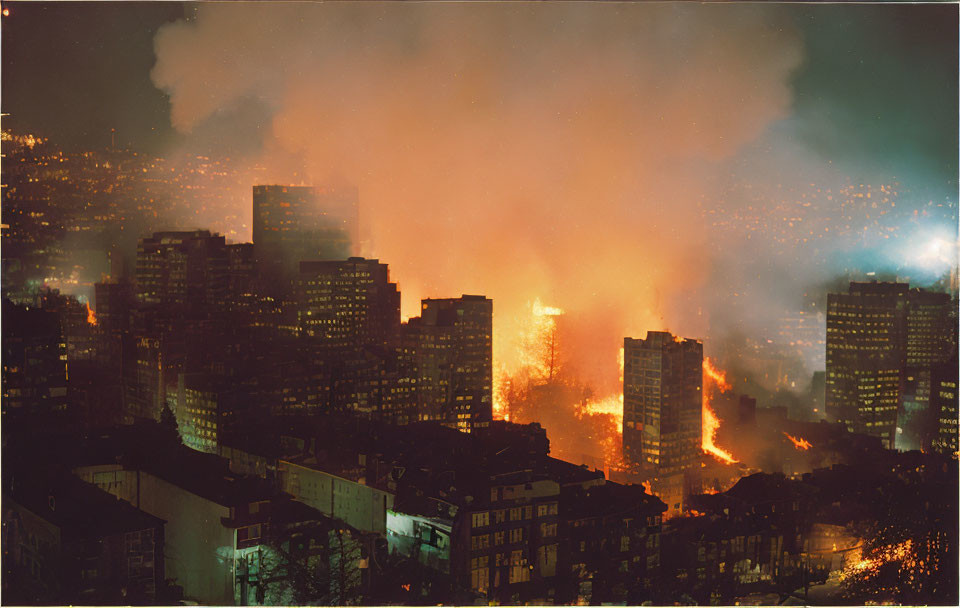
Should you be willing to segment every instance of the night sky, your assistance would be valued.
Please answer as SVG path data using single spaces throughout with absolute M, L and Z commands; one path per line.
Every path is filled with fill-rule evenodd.
M 795 119 L 803 124 L 799 134 L 813 148 L 831 157 L 862 163 L 865 158 L 886 167 L 905 162 L 937 179 L 954 180 L 957 169 L 957 5 L 844 5 L 814 6 L 780 5 L 771 12 L 802 33 L 805 61 L 792 77 Z M 153 85 L 148 72 L 154 63 L 153 36 L 161 25 L 184 17 L 185 4 L 174 2 L 10 2 L 11 15 L 3 20 L 3 111 L 11 113 L 15 126 L 54 136 L 66 147 L 82 147 L 107 141 L 109 129 L 115 127 L 132 147 L 146 151 L 160 151 L 176 136 L 170 124 L 167 96 Z
M 52 137 L 69 149 L 84 149 L 109 145 L 111 128 L 116 128 L 129 146 L 145 151 L 159 151 L 173 135 L 169 119 L 169 104 L 165 94 L 153 86 L 148 74 L 154 62 L 153 37 L 159 25 L 184 17 L 184 5 L 174 2 L 4 2 L 12 14 L 3 19 L 2 106 L 14 128 Z

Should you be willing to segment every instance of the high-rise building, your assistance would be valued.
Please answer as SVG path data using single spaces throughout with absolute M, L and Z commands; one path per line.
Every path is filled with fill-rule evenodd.
M 903 391 L 901 399 L 902 404 L 898 414 L 898 427 L 896 447 L 900 449 L 930 449 L 938 434 L 936 412 L 931 406 L 933 369 L 947 360 L 956 348 L 950 338 L 952 334 L 951 301 L 948 294 L 912 288 L 908 294 L 908 306 L 906 332 L 905 365 L 903 372 Z
M 245 394 L 235 384 L 215 375 L 200 373 L 179 373 L 175 402 L 176 407 L 172 409 L 176 417 L 183 444 L 195 450 L 216 454 L 225 433 L 229 431 L 229 427 L 243 412 L 248 402 L 245 398 Z M 169 396 L 172 391 L 167 390 Z
M 228 289 L 231 299 L 236 300 L 246 296 L 250 296 L 254 293 L 255 265 L 254 249 L 252 243 L 227 244 L 227 256 L 228 262 L 227 267 Z
M 134 300 L 133 286 L 125 279 L 98 282 L 95 285 L 95 317 L 98 324 L 106 330 L 114 331 L 115 330 L 121 331 L 129 329 L 129 313 Z
M 820 420 L 826 418 L 824 402 L 825 402 L 826 371 L 815 371 L 812 375 L 811 383 L 810 387 L 809 400 L 812 410 L 808 419 L 813 420 Z
M 933 368 L 931 378 L 931 391 L 930 406 L 936 417 L 936 436 L 933 442 L 933 448 L 943 453 L 956 455 L 958 451 L 958 409 L 958 360 L 955 353 L 952 359 Z
M 58 313 L 31 307 L 20 307 L 5 299 L 2 312 L 3 337 L 2 344 L 2 410 L 5 421 L 9 421 L 11 415 L 63 413 L 67 411 L 67 347 L 61 328 Z
M 827 316 L 825 408 L 829 419 L 846 425 L 849 431 L 879 437 L 887 448 L 894 448 L 900 393 L 900 376 L 905 360 L 907 304 L 908 285 L 900 283 L 852 283 L 848 294 L 829 294 Z
M 224 237 L 205 230 L 188 232 L 159 232 L 139 240 L 136 265 L 136 296 L 141 303 L 200 309 L 215 308 L 222 303 L 228 287 L 228 252 Z
M 324 344 L 333 347 L 380 347 L 393 348 L 398 344 L 400 323 L 400 294 L 395 283 L 389 281 L 388 266 L 376 260 L 354 257 L 344 261 L 301 261 L 298 282 L 298 324 L 301 335 L 317 339 Z
M 905 283 L 860 283 L 852 282 L 848 294 L 828 294 L 825 405 L 829 419 L 845 424 L 850 431 L 879 437 L 888 448 L 916 449 L 929 447 L 933 433 L 933 412 L 930 406 L 932 368 L 949 358 L 953 348 L 949 295 L 911 288 Z
M 269 280 L 285 280 L 295 277 L 299 262 L 311 260 L 341 260 L 359 252 L 358 194 L 355 187 L 319 188 L 308 186 L 257 185 L 253 189 L 253 240 L 261 276 Z
M 626 462 L 633 467 L 650 471 L 655 477 L 664 478 L 671 477 L 700 467 L 702 418 L 703 349 L 700 341 L 675 337 L 670 332 L 649 331 L 646 339 L 624 338 L 624 375 L 623 386 L 624 404 L 623 455 Z
M 465 295 L 460 298 L 422 300 L 421 317 L 410 320 L 404 327 L 404 347 L 412 340 L 416 359 L 418 402 L 418 418 L 422 420 L 439 420 L 444 424 L 467 432 L 489 425 L 492 415 L 492 300 L 482 296 Z
M 951 316 L 951 300 L 948 294 L 914 288 L 909 291 L 907 317 L 905 362 L 907 367 L 923 369 L 942 363 L 951 357 L 952 351 L 950 337 L 953 331 Z

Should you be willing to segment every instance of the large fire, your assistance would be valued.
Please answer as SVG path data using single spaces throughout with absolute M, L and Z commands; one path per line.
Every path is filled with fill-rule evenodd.
M 563 310 L 557 307 L 543 305 L 538 297 L 531 305 L 531 314 L 528 325 L 524 327 L 520 352 L 522 365 L 531 368 L 533 374 L 545 380 L 549 381 L 558 375 L 560 363 L 557 324 L 558 318 L 564 314 Z
M 622 458 L 622 438 L 623 408 L 622 393 L 596 395 L 593 388 L 581 380 L 577 371 L 567 366 L 570 350 L 563 339 L 562 323 L 566 311 L 554 306 L 547 306 L 537 299 L 527 305 L 527 314 L 517 322 L 520 329 L 516 352 L 517 363 L 512 366 L 498 364 L 494 379 L 494 418 L 523 423 L 538 422 L 546 428 L 551 441 L 551 451 L 557 457 L 607 468 L 620 466 Z M 623 364 L 621 351 L 620 356 L 621 379 Z
M 788 438 L 795 448 L 799 450 L 807 450 L 813 445 L 806 440 L 802 438 L 797 438 L 785 432 L 784 431 L 784 436 Z
M 504 385 L 509 382 L 506 372 L 498 364 L 493 371 L 492 386 L 492 414 L 494 419 L 510 421 L 510 417 L 505 405 L 503 395 L 506 389 Z
M 597 397 L 590 388 L 571 375 L 565 368 L 558 324 L 565 313 L 561 308 L 545 305 L 537 298 L 528 308 L 528 316 L 523 320 L 518 352 L 521 365 L 514 371 L 498 368 L 494 378 L 494 418 L 524 423 L 539 422 L 546 427 L 557 455 L 575 459 L 585 454 L 584 439 L 598 449 L 606 467 L 619 466 L 622 460 L 623 402 L 622 388 L 624 364 L 624 352 L 622 348 L 618 351 L 619 392 Z M 715 391 L 725 392 L 732 389 L 724 373 L 716 368 L 710 359 L 703 359 L 704 382 L 702 413 L 702 449 L 724 463 L 731 464 L 739 462 L 730 452 L 718 446 L 715 438 L 721 422 L 711 406 L 711 400 Z
M 618 432 L 622 434 L 623 420 L 623 404 L 624 400 L 622 388 L 623 384 L 624 362 L 624 348 L 620 347 L 618 354 L 619 376 L 619 384 L 620 390 L 618 395 L 608 397 L 603 399 L 595 400 L 590 400 L 580 405 L 578 409 L 581 415 L 586 414 L 594 415 L 599 414 L 611 415 L 615 419 Z
M 90 307 L 89 302 L 86 303 L 87 319 L 87 323 L 92 326 L 96 326 L 98 322 L 95 311 Z
M 740 462 L 732 456 L 732 454 L 716 445 L 715 438 L 721 422 L 711 406 L 711 402 L 715 388 L 722 392 L 730 391 L 731 387 L 722 371 L 716 369 L 709 358 L 704 358 L 703 363 L 704 380 L 702 414 L 702 441 L 701 446 L 704 452 L 708 453 L 728 464 Z

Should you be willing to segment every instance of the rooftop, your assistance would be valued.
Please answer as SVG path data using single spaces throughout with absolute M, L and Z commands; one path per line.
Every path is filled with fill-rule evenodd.
M 163 525 L 165 521 L 140 510 L 93 485 L 66 473 L 57 473 L 52 475 L 20 476 L 12 491 L 12 499 L 39 517 L 57 526 L 64 536 L 87 538 L 99 538 L 127 532 L 155 528 Z

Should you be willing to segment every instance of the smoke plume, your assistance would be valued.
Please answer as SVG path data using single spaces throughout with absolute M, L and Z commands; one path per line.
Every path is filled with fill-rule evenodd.
M 321 182 L 333 173 L 359 183 L 366 241 L 363 253 L 387 261 L 404 294 L 404 314 L 417 314 L 419 298 L 481 293 L 494 298 L 497 360 L 508 368 L 514 363 L 512 339 L 530 302 L 537 298 L 566 310 L 581 373 L 609 382 L 616 373 L 616 348 L 622 337 L 660 328 L 702 333 L 704 321 L 673 314 L 674 296 L 701 284 L 712 259 L 699 206 L 723 176 L 724 162 L 790 112 L 791 94 L 788 79 L 803 57 L 798 36 L 753 8 L 661 5 L 501 4 L 228 4 L 202 3 L 191 18 L 161 28 L 155 39 L 154 83 L 169 93 L 173 126 L 211 141 L 240 133 L 259 143 L 257 156 L 247 159 L 263 168 L 260 178 L 280 182 Z

